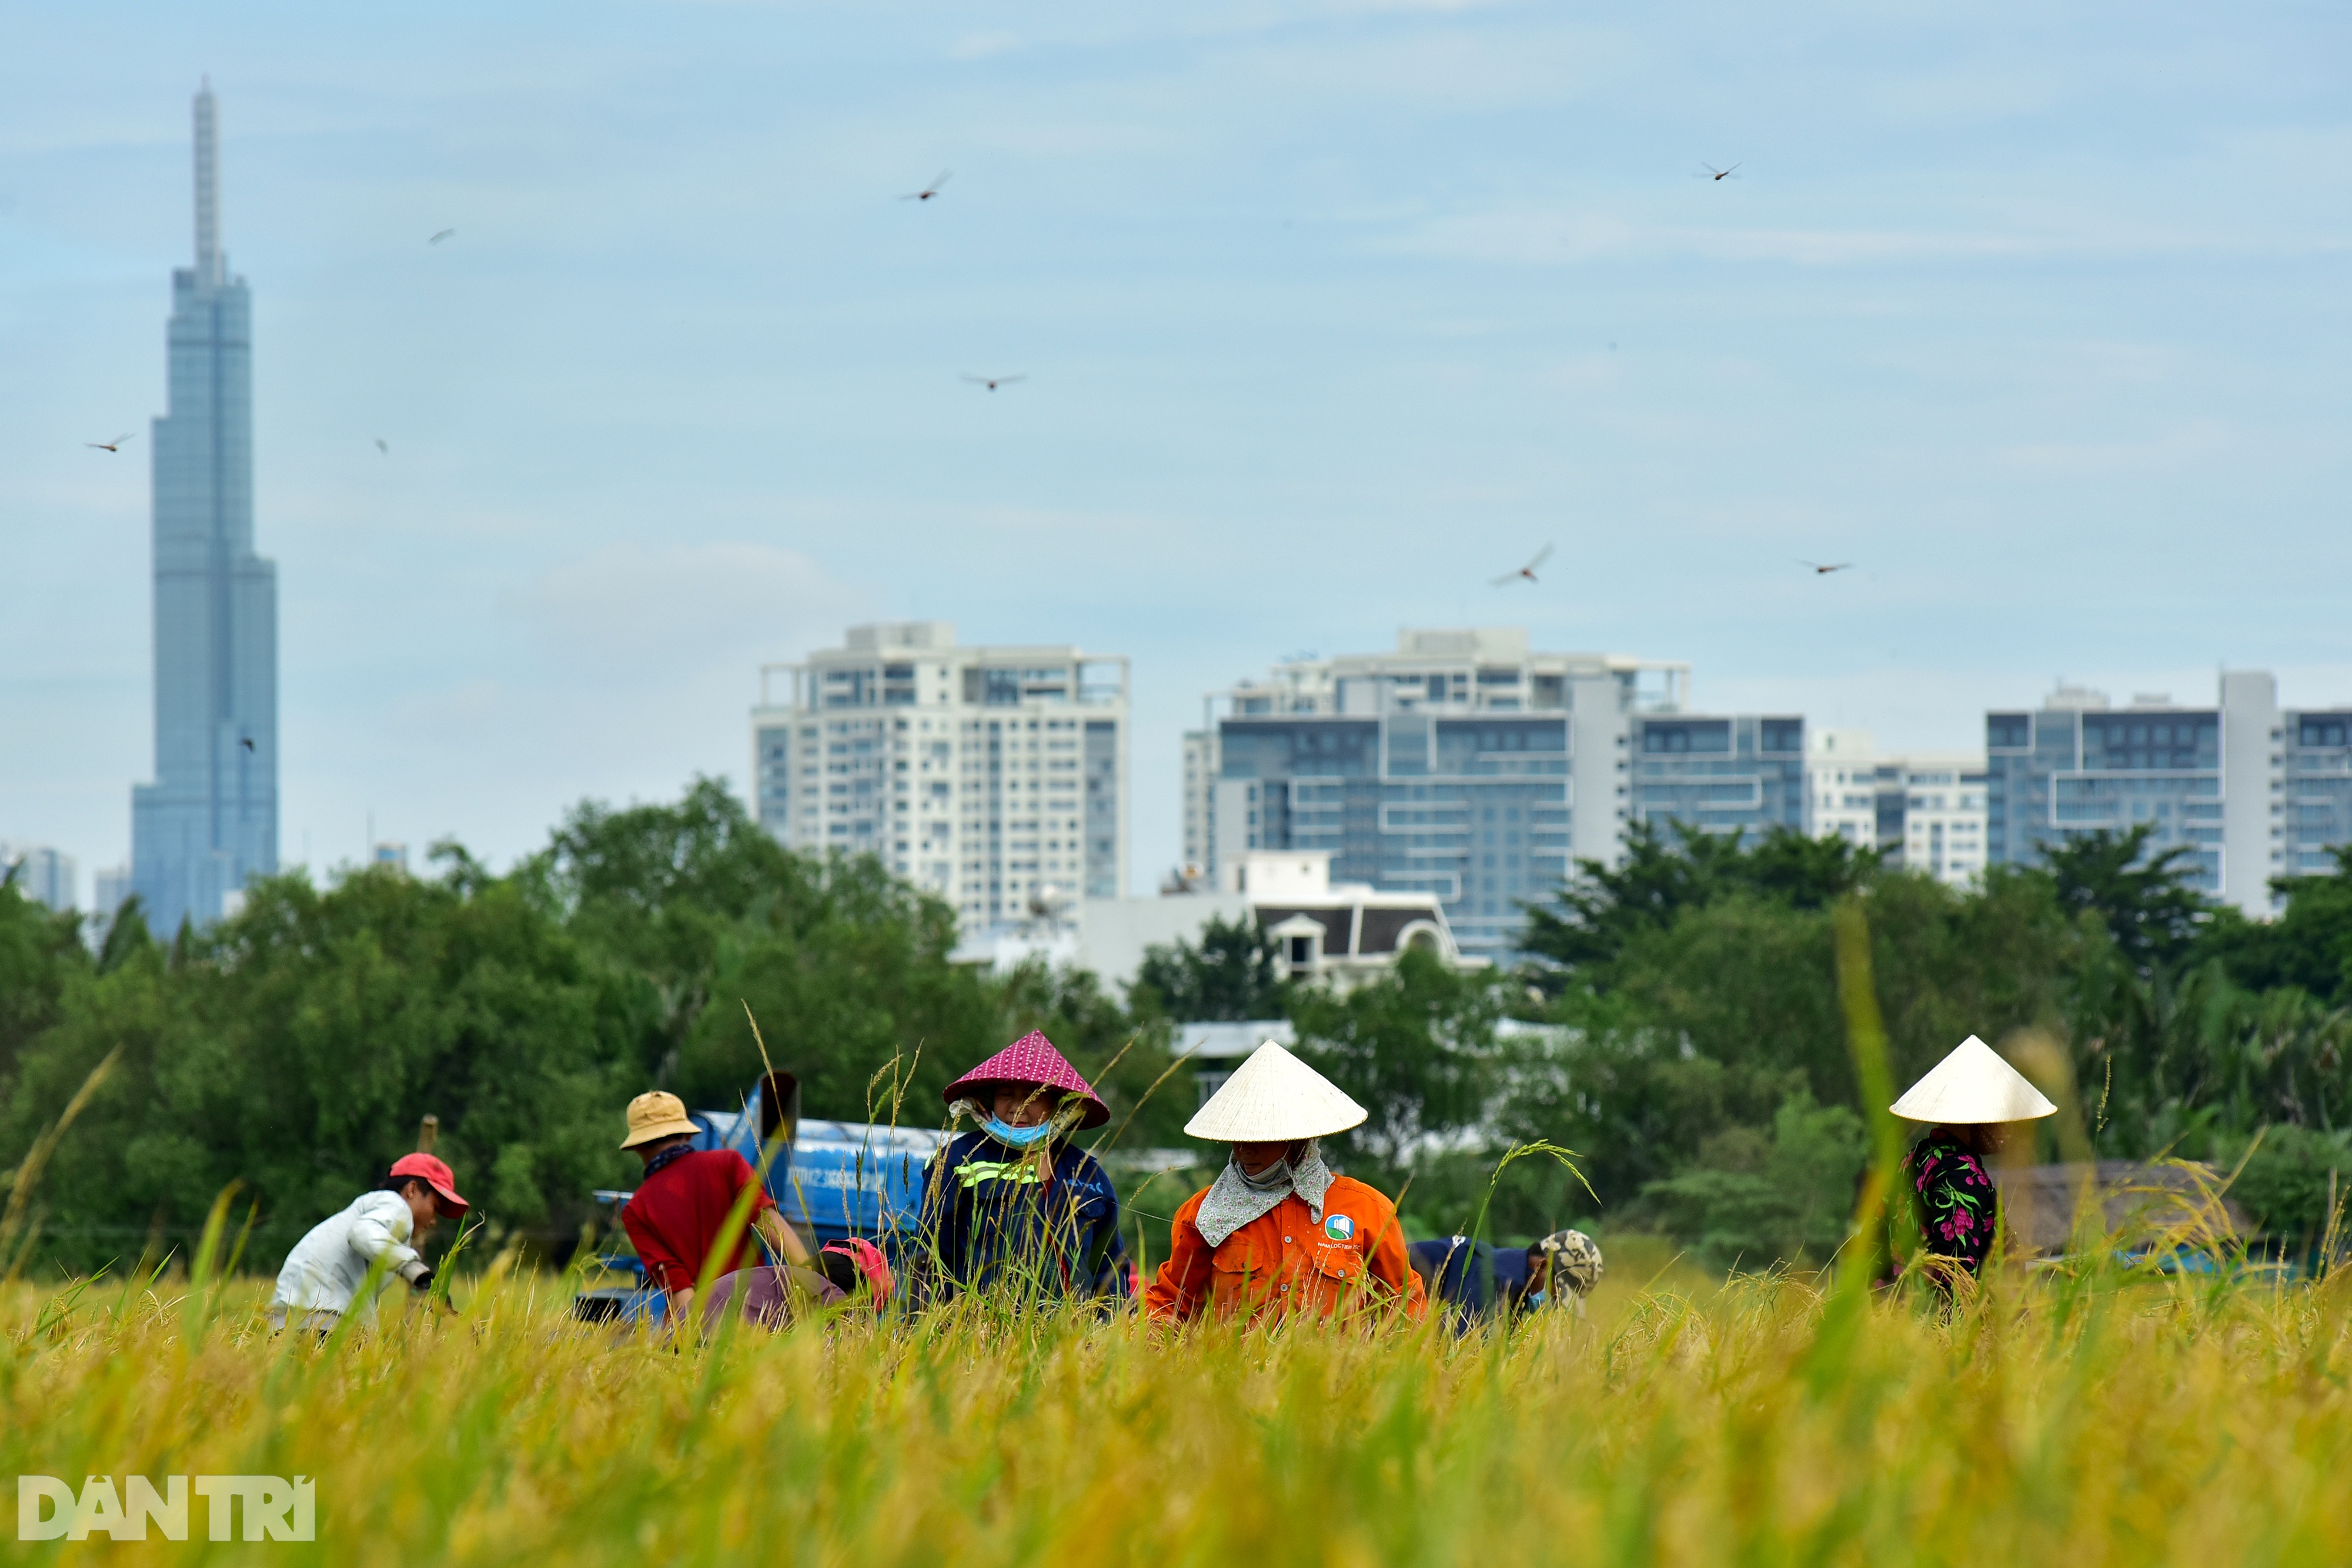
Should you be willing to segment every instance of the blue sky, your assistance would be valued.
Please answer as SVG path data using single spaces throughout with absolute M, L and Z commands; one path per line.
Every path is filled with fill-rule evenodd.
M 206 71 L 222 100 L 226 248 L 257 297 L 258 538 L 280 567 L 285 853 L 323 868 L 358 857 L 367 826 L 417 845 L 450 833 L 499 862 L 531 848 L 572 800 L 667 797 L 698 770 L 744 778 L 755 673 L 875 616 L 952 619 L 966 641 L 1067 641 L 1135 660 L 1138 890 L 1177 857 L 1177 738 L 1202 694 L 1294 651 L 1384 648 L 1401 624 L 1526 623 L 1539 645 L 1691 660 L 1701 707 L 1791 710 L 1917 747 L 1974 745 L 1986 706 L 2031 703 L 2058 676 L 2204 700 L 2217 663 L 2276 668 L 2289 702 L 2352 701 L 2346 365 L 2352 362 L 2352 12 L 2326 5 L 1293 4 L 122 5 L 0 5 L 0 837 L 55 842 L 90 868 L 127 855 L 129 786 L 150 768 L 146 421 L 161 411 L 168 272 L 189 254 L 188 97 Z M 1559 551 L 1538 588 L 1486 586 L 1548 541 Z M 947 168 L 940 200 L 895 201 Z M 991 395 L 964 371 L 1029 376 Z M 79 444 L 141 430 L 118 457 Z M 1861 563 L 1817 580 L 1797 558 Z

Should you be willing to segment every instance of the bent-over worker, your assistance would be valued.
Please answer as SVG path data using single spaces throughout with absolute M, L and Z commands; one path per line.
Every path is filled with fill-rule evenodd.
M 1513 1318 L 1549 1305 L 1579 1318 L 1586 1316 L 1585 1299 L 1598 1284 L 1603 1267 L 1600 1248 L 1582 1231 L 1561 1228 L 1520 1249 L 1498 1248 L 1462 1234 L 1412 1242 L 1407 1253 L 1434 1307 L 1443 1304 L 1458 1333 L 1467 1333 L 1478 1320 L 1491 1316 Z
M 295 1247 L 280 1270 L 268 1316 L 274 1328 L 282 1329 L 295 1314 L 303 1327 L 330 1332 L 353 1303 L 371 1270 L 381 1259 L 384 1276 L 401 1278 L 420 1294 L 430 1290 L 435 1274 L 413 1244 L 427 1238 L 442 1214 L 462 1215 L 470 1206 L 456 1192 L 452 1169 L 435 1155 L 415 1152 L 394 1163 L 382 1187 L 362 1195 L 344 1209 L 313 1227 Z M 362 1322 L 373 1322 L 376 1301 L 373 1296 L 361 1305 Z
M 715 1270 L 714 1296 L 718 1281 L 761 1264 L 758 1243 L 763 1241 L 817 1300 L 835 1294 L 819 1275 L 800 1276 L 812 1263 L 806 1246 L 784 1219 L 749 1162 L 734 1150 L 696 1150 L 691 1142 L 701 1131 L 676 1095 L 656 1090 L 635 1097 L 627 1106 L 627 1134 L 619 1147 L 637 1154 L 645 1166 L 640 1184 L 622 1210 L 621 1220 L 645 1268 L 648 1283 L 665 1293 L 667 1320 L 682 1323 L 729 1215 L 746 1188 L 753 1189 L 751 1214 L 730 1255 Z M 772 1322 L 768 1307 L 784 1301 L 784 1280 L 777 1280 L 777 1291 L 751 1292 L 749 1281 L 729 1285 L 728 1299 L 742 1298 L 746 1309 Z
M 1212 1185 L 1180 1206 L 1171 1225 L 1171 1251 L 1146 1294 L 1147 1310 L 1155 1319 L 1181 1322 L 1208 1312 L 1256 1322 L 1276 1322 L 1293 1314 L 1355 1322 L 1426 1318 L 1428 1305 L 1424 1284 L 1411 1266 L 1400 1221 L 1391 1202 L 1367 1184 L 1330 1172 L 1317 1140 L 1362 1124 L 1368 1113 L 1326 1078 L 1276 1042 L 1266 1041 L 1255 1051 L 1186 1125 L 1187 1135 L 1233 1144 L 1229 1161 Z

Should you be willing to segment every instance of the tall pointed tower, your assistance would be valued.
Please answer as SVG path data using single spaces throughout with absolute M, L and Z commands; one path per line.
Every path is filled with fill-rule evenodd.
M 133 787 L 132 884 L 157 935 L 169 938 L 184 918 L 204 925 L 254 876 L 273 873 L 278 864 L 277 620 L 275 564 L 254 553 L 249 295 L 243 280 L 230 277 L 221 247 L 216 103 L 207 83 L 194 99 L 194 267 L 173 272 L 173 306 L 168 327 L 168 413 L 152 425 L 155 782 Z

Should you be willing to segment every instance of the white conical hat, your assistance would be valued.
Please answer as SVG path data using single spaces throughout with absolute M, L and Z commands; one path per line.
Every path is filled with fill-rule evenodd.
M 1193 1137 L 1223 1142 L 1283 1142 L 1328 1135 L 1357 1126 L 1368 1119 L 1369 1113 L 1330 1082 L 1276 1042 L 1268 1040 L 1254 1051 L 1186 1124 L 1185 1133 Z
M 1912 1121 L 1940 1124 L 1991 1124 L 2035 1119 L 2055 1113 L 2055 1105 L 1973 1033 L 1926 1074 L 1890 1107 L 1892 1114 Z

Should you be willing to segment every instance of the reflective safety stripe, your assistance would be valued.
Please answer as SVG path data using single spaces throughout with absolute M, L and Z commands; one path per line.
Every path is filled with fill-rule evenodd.
M 1041 1178 L 1037 1164 L 1028 1161 L 999 1162 L 968 1161 L 955 1167 L 955 1174 L 961 1186 L 968 1190 L 984 1181 L 1002 1180 L 1019 1185 L 1039 1185 Z

